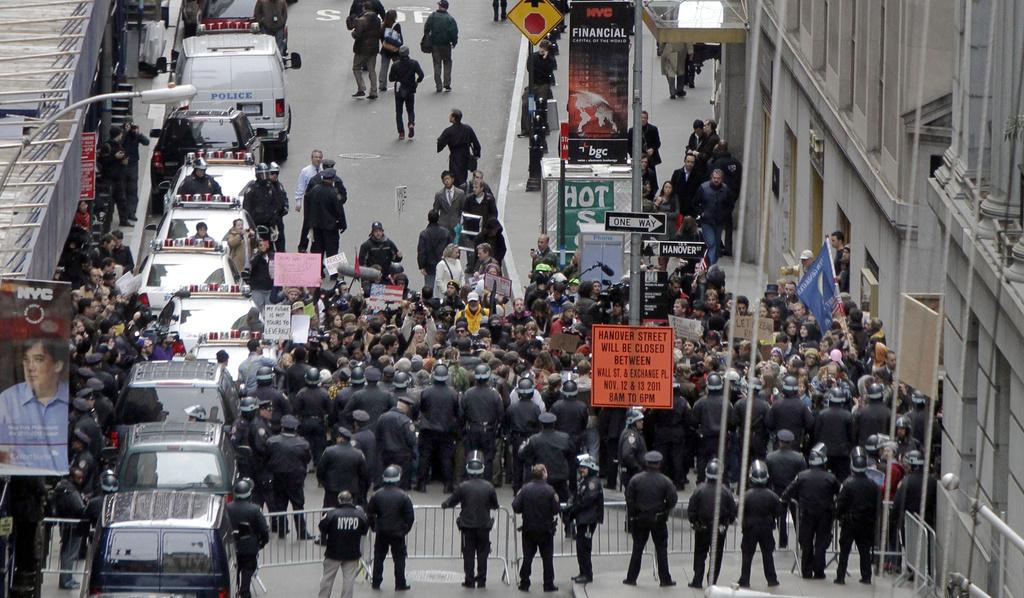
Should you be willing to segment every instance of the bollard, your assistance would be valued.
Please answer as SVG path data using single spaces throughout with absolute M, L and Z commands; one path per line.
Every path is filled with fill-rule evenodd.
M 541 187 L 541 159 L 546 150 L 546 144 L 543 136 L 538 133 L 532 133 L 530 137 L 529 166 L 529 170 L 528 179 L 526 185 L 526 191 L 540 191 Z

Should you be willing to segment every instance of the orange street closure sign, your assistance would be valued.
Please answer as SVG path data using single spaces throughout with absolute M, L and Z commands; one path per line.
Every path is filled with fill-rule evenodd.
M 671 409 L 673 402 L 672 388 L 673 362 L 673 332 L 671 327 L 657 327 L 606 325 L 594 325 L 592 329 L 592 405 L 596 407 L 629 407 L 636 406 L 659 409 Z

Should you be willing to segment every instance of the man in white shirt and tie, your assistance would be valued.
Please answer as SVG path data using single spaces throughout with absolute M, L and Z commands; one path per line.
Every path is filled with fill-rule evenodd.
M 311 163 L 303 168 L 299 174 L 296 186 L 295 195 L 295 208 L 296 212 L 301 212 L 303 205 L 304 195 L 312 178 L 322 171 L 323 153 L 321 149 L 314 149 L 311 153 Z M 300 235 L 298 247 L 299 252 L 304 252 L 308 246 L 309 231 L 304 225 Z
M 455 238 L 455 226 L 461 223 L 463 208 L 466 196 L 465 192 L 454 185 L 454 175 L 448 170 L 442 172 L 441 178 L 444 185 L 442 189 L 435 193 L 433 207 L 439 214 L 439 224 L 450 231 Z

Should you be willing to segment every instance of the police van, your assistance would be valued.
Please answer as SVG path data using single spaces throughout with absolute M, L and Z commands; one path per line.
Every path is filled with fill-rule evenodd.
M 176 83 L 195 85 L 198 94 L 189 102 L 189 109 L 237 109 L 246 114 L 252 126 L 267 131 L 260 139 L 274 160 L 283 161 L 287 159 L 291 118 L 291 111 L 286 97 L 284 70 L 301 68 L 301 56 L 293 51 L 287 58 L 282 58 L 273 36 L 257 33 L 253 25 L 244 20 L 200 27 L 200 34 L 184 40 L 181 53 L 175 64 Z

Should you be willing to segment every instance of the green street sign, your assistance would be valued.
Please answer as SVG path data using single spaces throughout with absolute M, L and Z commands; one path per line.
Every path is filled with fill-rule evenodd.
M 577 236 L 580 231 L 580 224 L 594 224 L 603 225 L 605 213 L 615 209 L 613 181 L 580 181 L 566 180 L 565 185 L 564 200 L 565 246 L 568 251 L 575 251 L 577 247 Z

